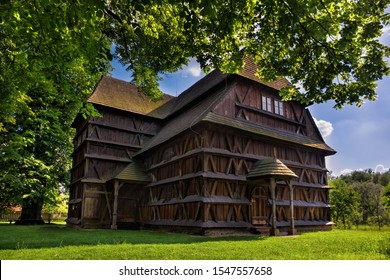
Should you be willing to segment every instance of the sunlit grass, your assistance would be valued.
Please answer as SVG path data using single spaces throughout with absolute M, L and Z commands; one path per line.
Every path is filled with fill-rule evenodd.
M 334 230 L 330 232 L 320 232 L 306 233 L 291 237 L 263 237 L 257 236 L 213 237 L 191 236 L 191 235 L 149 231 L 101 230 L 83 230 L 71 229 L 61 225 L 26 226 L 0 225 L 0 259 L 111 259 L 115 260 L 126 259 L 156 259 L 160 260 L 171 259 L 222 259 L 244 260 L 248 259 L 297 260 L 315 260 L 358 259 L 363 260 L 390 259 L 390 229 L 380 231 L 367 229 L 359 230 Z

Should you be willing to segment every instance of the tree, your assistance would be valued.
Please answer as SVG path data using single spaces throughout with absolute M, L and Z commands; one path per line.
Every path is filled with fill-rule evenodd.
M 6 1 L 1 3 L 0 50 L 0 94 L 1 98 L 0 107 L 1 116 L 0 123 L 0 188 L 1 192 L 0 201 L 1 208 L 17 204 L 22 205 L 22 213 L 19 223 L 42 223 L 41 212 L 43 204 L 53 196 L 59 187 L 68 184 L 72 133 L 70 126 L 72 121 L 102 74 L 106 72 L 107 66 L 103 53 L 109 51 L 108 39 L 101 35 L 100 29 L 91 25 L 99 26 L 99 19 L 87 5 L 94 6 L 94 1 L 79 3 L 60 1 Z M 89 111 L 87 106 L 83 112 Z
M 195 57 L 205 71 L 215 68 L 231 73 L 239 71 L 243 66 L 242 55 L 251 56 L 260 67 L 258 75 L 268 81 L 281 77 L 289 77 L 294 86 L 299 86 L 303 89 L 299 92 L 296 87 L 283 90 L 282 94 L 285 100 L 294 99 L 306 104 L 319 103 L 333 99 L 336 103 L 335 107 L 341 108 L 345 103 L 361 105 L 364 99 L 375 100 L 375 82 L 390 72 L 385 57 L 389 55 L 390 49 L 378 41 L 382 28 L 389 23 L 389 15 L 384 12 L 390 0 L 378 1 L 365 0 L 357 1 L 344 0 L 340 1 L 324 0 L 293 1 L 277 0 L 255 1 L 240 0 L 188 1 L 163 0 L 134 1 L 108 0 L 104 9 L 105 17 L 109 23 L 106 33 L 115 43 L 117 56 L 123 64 L 133 71 L 133 76 L 137 85 L 154 97 L 158 96 L 157 84 L 159 72 L 173 72 L 187 62 L 189 57 Z
M 387 171 L 387 172 L 380 174 L 379 178 L 379 182 L 377 183 L 379 183 L 383 186 L 387 186 L 390 182 L 390 171 Z
M 330 192 L 330 202 L 332 206 L 333 214 L 333 218 L 336 223 L 341 223 L 344 228 L 350 227 L 352 223 L 356 225 L 360 222 L 361 216 L 359 212 L 359 208 L 358 195 L 356 191 L 348 186 L 343 180 L 339 179 L 334 179 L 329 182 L 333 188 Z
M 386 207 L 390 207 L 390 182 L 385 186 L 383 194 L 383 202 L 385 206 L 386 204 Z
M 73 65 L 69 65 L 63 76 L 57 73 L 57 77 L 62 77 L 61 81 L 56 82 L 51 89 L 45 88 L 38 84 L 34 87 L 30 87 L 26 93 L 27 99 L 23 107 L 14 113 L 15 123 L 5 123 L 4 129 L 8 132 L 2 133 L 1 142 L 3 146 L 0 150 L 2 154 L 0 176 L 0 187 L 2 191 L 13 193 L 4 203 L 23 205 L 20 223 L 42 223 L 41 212 L 43 204 L 52 199 L 59 187 L 69 184 L 70 155 L 72 150 L 73 129 L 71 127 L 71 122 L 82 105 L 84 97 L 79 91 L 88 84 L 87 79 L 94 83 L 98 77 L 93 78 L 92 74 L 86 71 L 87 67 L 81 60 L 75 60 Z
M 385 205 L 383 203 L 383 199 L 384 187 L 378 184 L 375 184 L 371 182 L 363 182 L 359 183 L 352 183 L 351 188 L 355 190 L 358 195 L 358 199 L 360 207 L 360 211 L 362 218 L 362 223 L 365 224 L 369 223 L 373 223 L 377 224 L 379 228 L 383 225 L 386 219 L 387 213 Z
M 14 115 L 24 107 L 29 98 L 27 93 L 30 87 L 39 85 L 42 89 L 47 89 L 48 95 L 58 81 L 65 76 L 67 71 L 76 61 L 81 59 L 85 61 L 78 67 L 89 64 L 88 68 L 91 74 L 99 72 L 103 73 L 106 69 L 105 61 L 111 58 L 109 54 L 110 43 L 102 33 L 105 24 L 102 17 L 97 12 L 105 7 L 103 1 L 67 1 L 61 0 L 29 1 L 7 0 L 0 3 L 0 65 L 1 99 L 0 108 L 1 115 L 0 128 L 4 131 L 4 122 L 15 123 Z M 86 94 L 91 85 L 88 79 L 80 90 L 80 94 Z

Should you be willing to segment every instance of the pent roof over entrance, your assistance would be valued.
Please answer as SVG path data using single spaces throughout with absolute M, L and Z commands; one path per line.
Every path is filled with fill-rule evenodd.
M 298 178 L 298 176 L 290 169 L 277 158 L 266 158 L 259 161 L 255 164 L 253 169 L 247 174 L 247 179 L 252 180 L 268 178 L 272 177 L 277 178 L 289 179 Z
M 151 178 L 150 177 L 144 170 L 142 166 L 135 161 L 133 161 L 129 164 L 117 174 L 117 175 L 110 179 L 111 180 L 117 180 L 134 183 L 141 183 L 145 184 L 151 182 Z

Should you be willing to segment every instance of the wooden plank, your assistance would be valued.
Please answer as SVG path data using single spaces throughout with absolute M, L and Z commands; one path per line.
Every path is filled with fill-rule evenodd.
M 210 192 L 210 197 L 216 196 L 215 195 L 216 190 L 218 183 L 218 181 L 215 180 L 212 185 Z
M 211 212 L 211 216 L 213 220 L 213 221 L 217 222 L 219 220 L 217 215 L 216 206 L 214 205 L 209 205 L 211 206 L 210 208 Z
M 89 123 L 102 127 L 105 127 L 110 129 L 123 131 L 135 133 L 140 133 L 145 135 L 152 136 L 156 135 L 156 133 L 154 132 L 146 131 L 142 131 L 134 129 L 132 129 L 127 126 L 123 126 L 117 125 L 110 123 L 111 124 L 97 122 L 95 121 L 89 121 Z
M 233 205 L 230 205 L 228 211 L 226 218 L 227 221 L 231 221 L 232 219 L 234 208 L 233 210 Z
M 85 157 L 91 159 L 98 159 L 110 161 L 126 162 L 130 163 L 131 161 L 131 159 L 127 158 L 121 158 L 113 156 L 106 155 L 94 154 L 86 154 Z
M 86 190 L 85 193 L 88 194 L 106 194 L 106 192 L 104 191 L 100 191 L 90 190 Z
M 276 114 L 257 108 L 252 106 L 241 104 L 236 102 L 235 104 L 237 107 L 245 109 L 258 114 L 267 116 L 273 119 L 273 120 L 276 119 L 281 120 L 285 122 L 300 126 L 306 126 L 304 123 L 287 118 L 281 115 Z
M 201 208 L 202 204 L 203 203 L 199 202 L 195 204 L 197 205 L 196 210 L 194 217 L 195 217 L 195 220 L 199 220 L 201 215 Z
M 173 157 L 169 160 L 164 162 L 160 162 L 157 164 L 151 165 L 147 171 L 151 171 L 158 168 L 168 165 L 180 160 L 197 154 L 201 155 L 202 154 L 208 155 L 212 154 L 213 155 L 217 155 L 229 157 L 233 157 L 249 161 L 256 161 L 261 160 L 267 158 L 264 156 L 262 156 L 244 153 L 244 154 L 230 152 L 226 150 L 217 148 L 201 148 L 199 149 L 195 149 L 188 152 L 182 155 Z M 322 171 L 326 172 L 327 170 L 320 166 L 316 165 L 306 165 L 299 162 L 296 162 L 284 159 L 280 159 L 283 163 L 289 167 L 294 168 L 294 167 L 299 168 L 307 168 L 318 171 Z M 253 142 L 248 142 L 248 147 L 250 146 L 249 144 L 253 144 Z M 205 158 L 206 161 L 206 155 Z

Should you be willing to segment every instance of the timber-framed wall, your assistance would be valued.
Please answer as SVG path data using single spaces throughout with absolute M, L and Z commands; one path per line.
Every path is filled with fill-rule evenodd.
M 225 234 L 233 232 L 252 232 L 265 234 L 292 233 L 298 231 L 331 229 L 331 221 L 325 157 L 336 153 L 324 141 L 308 109 L 296 102 L 283 102 L 279 96 L 279 90 L 289 83 L 284 79 L 268 85 L 255 77 L 253 65 L 249 61 L 242 74 L 228 75 L 215 70 L 176 98 L 166 96 L 164 100 L 151 108 L 147 107 L 149 103 L 133 88 L 111 78 L 104 78 L 98 86 L 90 100 L 102 114 L 102 118 L 83 119 L 79 116 L 73 124 L 76 129 L 75 146 L 68 224 L 81 227 L 132 228 L 152 228 L 183 231 L 201 234 Z M 124 102 L 115 104 L 115 94 Z M 114 93 L 110 98 L 106 92 Z

